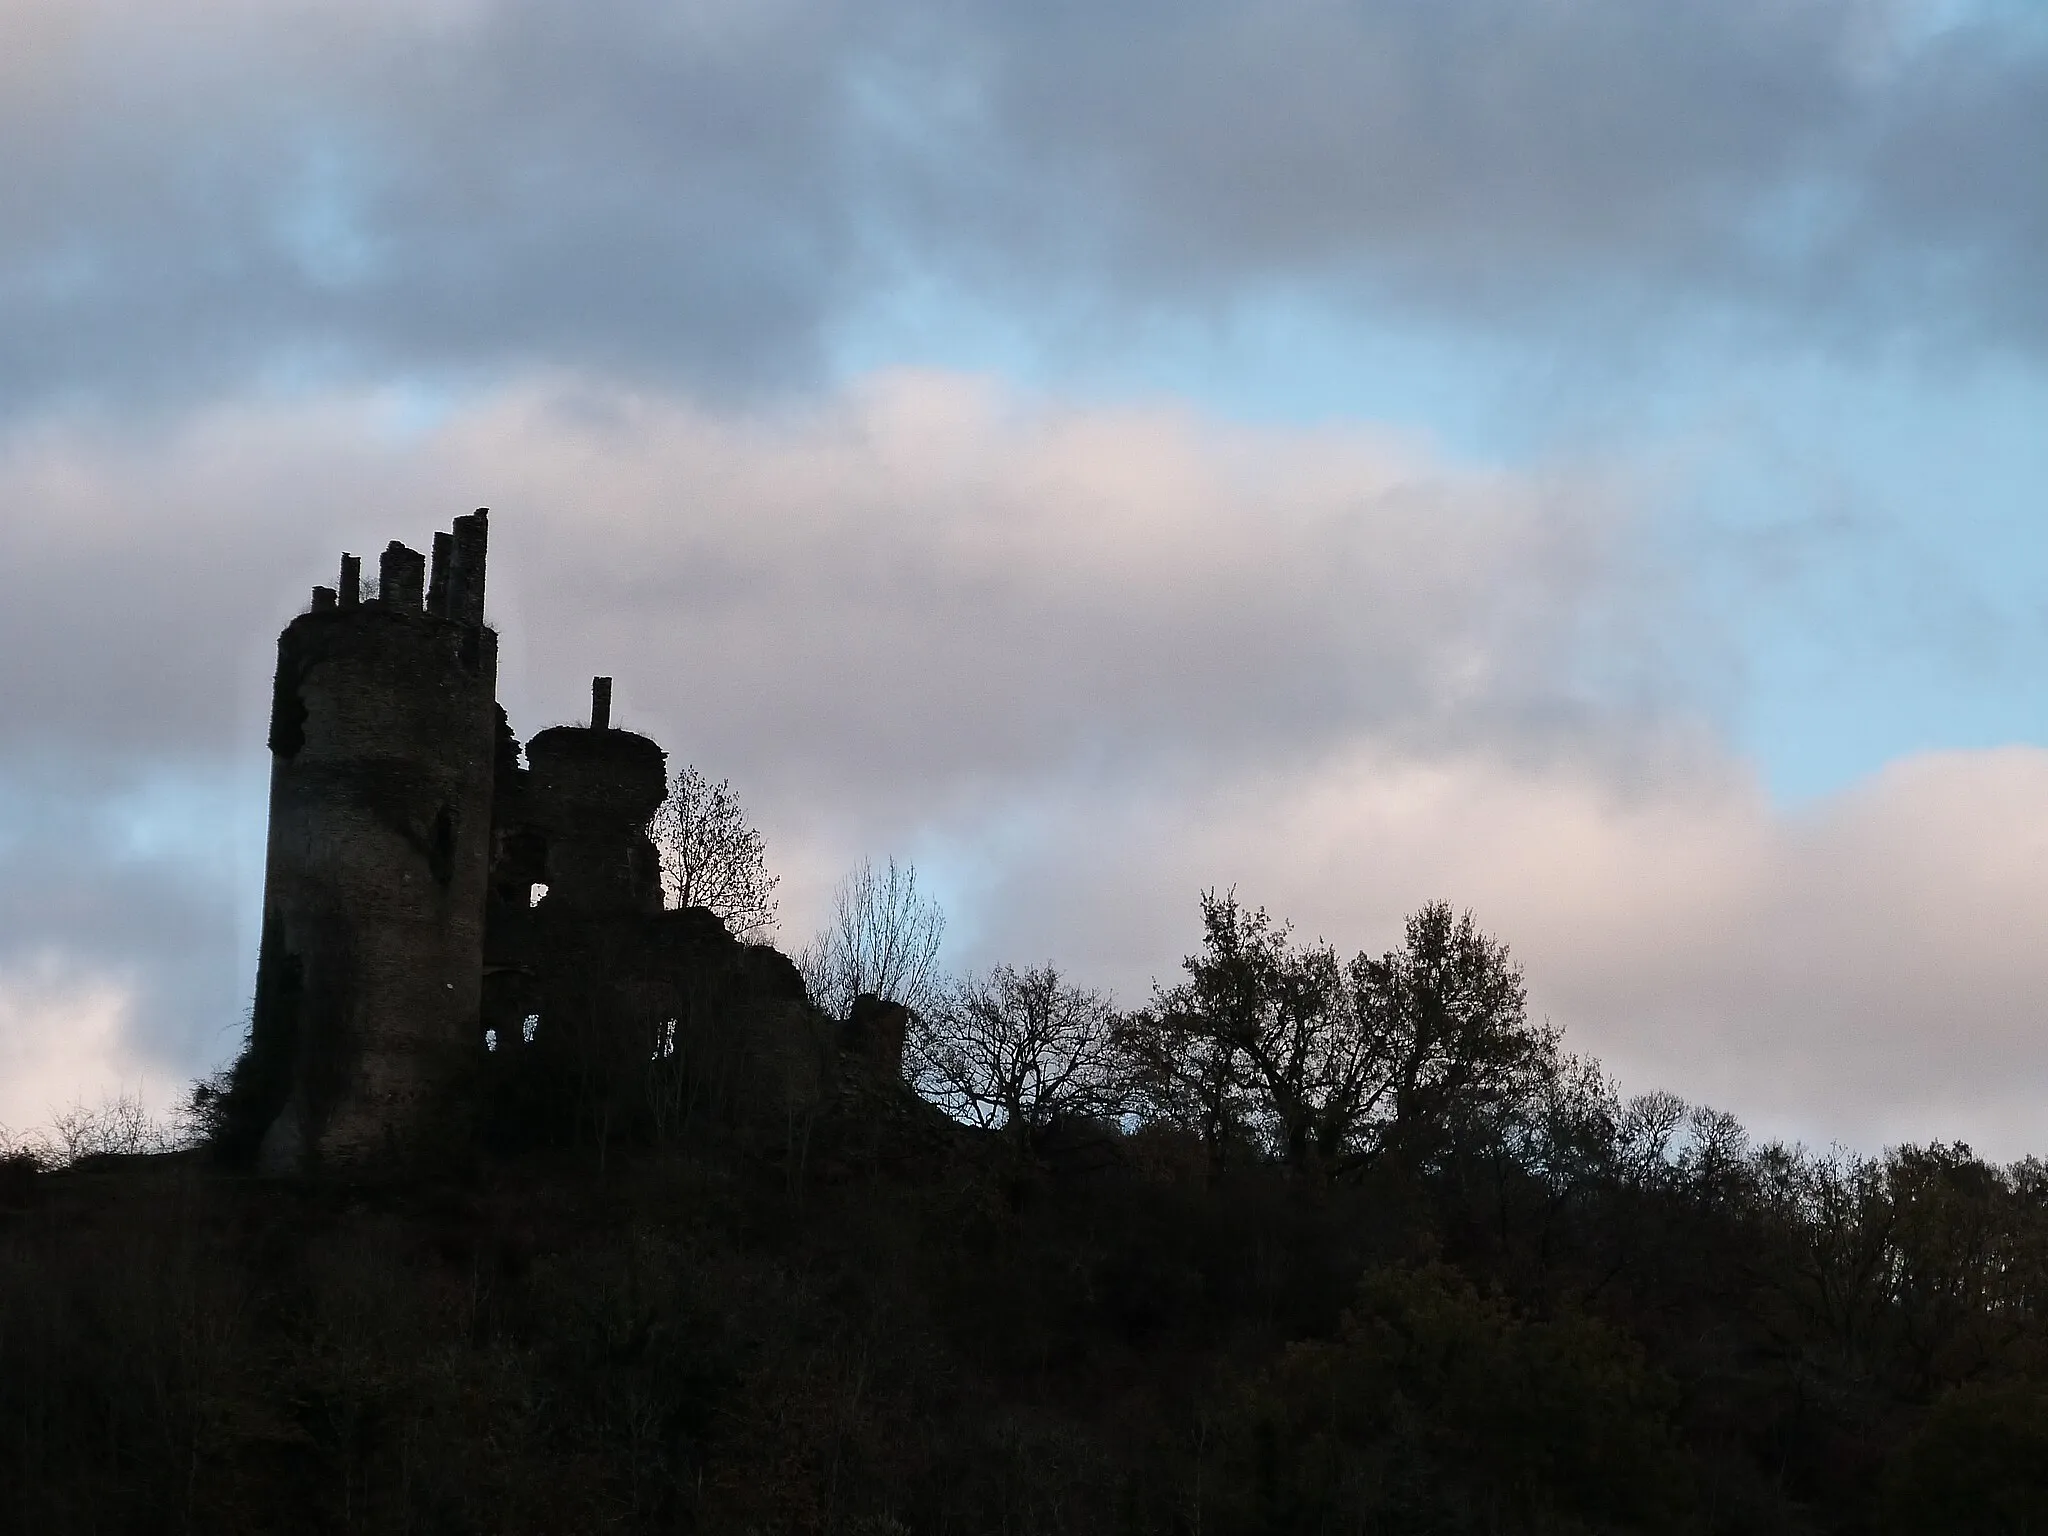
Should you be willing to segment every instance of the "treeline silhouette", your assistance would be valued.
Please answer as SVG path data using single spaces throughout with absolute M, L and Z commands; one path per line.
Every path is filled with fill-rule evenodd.
M 27 1531 L 840 1532 L 2022 1532 L 2048 1530 L 2048 1168 L 1990 1165 L 1962 1145 L 1901 1146 L 1878 1156 L 1753 1143 L 1733 1118 L 1659 1092 L 1631 1098 L 1529 1014 L 1508 949 L 1445 904 L 1415 913 L 1395 949 L 1347 958 L 1224 893 L 1201 899 L 1202 941 L 1177 978 L 1130 1011 L 1044 967 L 938 979 L 932 916 L 893 868 L 864 887 L 901 919 L 891 952 L 919 988 L 898 1104 L 866 1096 L 772 1140 L 734 1140 L 716 1115 L 607 1115 L 600 1149 L 588 1114 L 555 1116 L 550 1133 L 488 1140 L 463 1167 L 381 1184 L 263 1184 L 189 1153 L 0 1163 L 0 1526 Z M 606 1105 L 673 1103 L 714 1060 L 672 1034 L 607 1058 Z M 806 975 L 870 991 L 856 922 L 806 955 Z

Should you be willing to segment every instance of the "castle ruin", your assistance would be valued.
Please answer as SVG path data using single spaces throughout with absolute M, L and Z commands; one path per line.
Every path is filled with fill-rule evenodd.
M 791 963 L 771 948 L 738 943 L 708 910 L 664 911 L 657 853 L 646 831 L 666 792 L 665 753 L 649 738 L 610 725 L 610 679 L 595 679 L 590 723 L 542 730 L 521 749 L 496 699 L 497 634 L 484 622 L 489 516 L 482 508 L 434 536 L 431 560 L 395 541 L 381 554 L 375 594 L 365 591 L 358 557 L 344 554 L 337 587 L 315 587 L 311 605 L 281 632 L 269 738 L 273 761 L 262 934 L 250 1040 L 233 1085 L 248 1155 L 266 1172 L 283 1174 L 412 1162 L 468 1134 L 491 1085 L 596 1118 L 646 1113 L 645 1093 L 621 1100 L 618 1070 L 691 1047 L 694 1076 L 673 1090 L 699 1107 L 739 1072 L 780 1108 L 816 1101 L 845 1029 L 817 1016 Z

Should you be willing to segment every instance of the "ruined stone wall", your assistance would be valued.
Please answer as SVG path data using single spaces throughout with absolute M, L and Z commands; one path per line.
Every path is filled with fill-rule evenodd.
M 426 605 L 425 561 L 399 544 L 384 552 L 379 598 L 360 602 L 351 560 L 336 593 L 324 594 L 281 635 L 271 734 L 273 759 L 263 935 L 250 1054 L 254 1091 L 268 1120 L 259 1162 L 274 1173 L 359 1164 L 408 1155 L 446 1129 L 450 1097 L 474 1051 L 480 992 L 496 727 L 496 636 L 481 624 L 485 524 L 480 512 L 438 547 L 432 606 Z
M 610 679 L 594 679 L 591 724 L 541 731 L 526 746 L 527 767 L 506 769 L 517 750 L 506 732 L 494 810 L 496 845 L 487 940 L 483 1017 L 494 1047 L 488 1070 L 499 1086 L 524 1085 L 512 1098 L 525 1123 L 511 1132 L 580 1138 L 710 1135 L 778 1148 L 823 1100 L 833 1042 L 831 1028 L 809 1005 L 793 964 L 770 948 L 740 944 L 707 909 L 664 911 L 657 854 L 646 829 L 666 794 L 666 756 L 651 739 L 609 726 Z
M 541 1011 L 543 992 L 554 993 L 557 1029 L 565 1026 L 561 979 L 569 972 L 615 973 L 621 952 L 637 945 L 638 928 L 612 921 L 657 913 L 662 906 L 658 859 L 646 829 L 666 790 L 666 754 L 646 736 L 608 729 L 609 679 L 598 679 L 590 727 L 560 727 L 541 732 L 527 745 L 525 767 L 508 726 L 501 728 L 493 808 L 493 850 L 486 928 L 483 1028 L 507 1051 L 523 1046 L 527 1023 Z
M 516 765 L 517 747 L 508 737 L 510 767 L 502 757 L 493 810 L 495 849 L 487 917 L 482 1022 L 503 1072 L 507 1057 L 527 1057 L 522 1070 L 546 1082 L 570 1115 L 602 1113 L 609 1080 L 650 1054 L 654 1026 L 629 979 L 641 971 L 648 951 L 647 922 L 662 910 L 658 858 L 646 830 L 666 791 L 666 758 L 659 746 L 642 735 L 609 729 L 609 679 L 597 679 L 590 725 L 541 731 L 526 746 L 526 767 Z

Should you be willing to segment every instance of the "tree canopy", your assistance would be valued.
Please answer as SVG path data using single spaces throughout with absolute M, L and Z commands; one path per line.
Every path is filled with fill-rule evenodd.
M 1276 1159 L 1293 1169 L 1352 1170 L 1390 1153 L 1425 1161 L 1480 1129 L 1509 1102 L 1536 1091 L 1556 1053 L 1554 1037 L 1527 1021 L 1524 984 L 1505 947 L 1480 932 L 1473 917 L 1433 902 L 1408 919 L 1402 948 L 1341 962 L 1330 944 L 1297 944 L 1288 926 L 1213 890 L 1201 898 L 1202 948 L 1184 961 L 1185 981 L 1157 989 L 1151 1003 L 1124 1021 L 1119 1035 L 1147 1111 L 1195 1131 L 1220 1166 L 1236 1147 Z

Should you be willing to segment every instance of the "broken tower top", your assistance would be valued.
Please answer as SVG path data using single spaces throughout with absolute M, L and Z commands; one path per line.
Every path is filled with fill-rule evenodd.
M 488 543 L 488 508 L 478 508 L 474 513 L 454 518 L 452 530 L 433 534 L 431 576 L 425 556 L 394 539 L 380 555 L 378 601 L 385 609 L 426 613 L 473 628 L 483 627 Z M 361 559 L 356 554 L 343 553 L 339 580 L 331 602 L 316 597 L 316 611 L 351 610 L 361 606 Z

